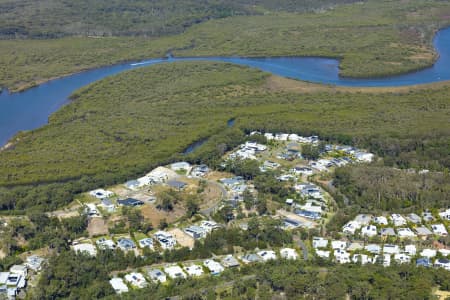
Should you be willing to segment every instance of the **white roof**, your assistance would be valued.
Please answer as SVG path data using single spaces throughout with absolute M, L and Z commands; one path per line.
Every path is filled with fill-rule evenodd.
M 173 279 L 178 278 L 187 278 L 186 274 L 185 273 L 179 266 L 175 265 L 171 266 L 169 266 L 164 268 L 164 272 L 170 277 Z
M 323 248 L 327 247 L 328 243 L 328 239 L 326 239 L 322 237 L 313 237 L 312 243 L 314 248 Z
M 157 269 L 152 269 L 148 271 L 148 273 L 150 277 L 153 281 L 158 281 L 162 283 L 166 282 L 167 280 L 166 276 L 161 270 Z
M 398 228 L 397 230 L 397 234 L 401 237 L 414 237 L 417 235 L 409 228 Z
M 415 255 L 417 250 L 415 245 L 406 245 L 405 248 L 405 252 L 411 255 Z
M 220 273 L 224 270 L 224 267 L 219 263 L 213 260 L 207 259 L 209 260 L 205 260 L 203 264 L 204 264 L 204 266 L 208 268 L 211 272 L 211 273 L 215 274 Z
M 330 254 L 330 251 L 317 250 L 315 251 L 317 256 L 323 258 L 329 258 Z
M 347 243 L 345 241 L 335 240 L 331 242 L 332 245 L 332 249 L 345 249 L 347 245 Z
M 201 266 L 197 265 L 191 265 L 189 266 L 185 266 L 184 268 L 188 274 L 188 275 L 193 276 L 199 276 L 203 275 L 203 268 Z
M 434 224 L 430 226 L 435 234 L 444 236 L 448 235 L 448 233 L 444 225 L 442 224 Z
M 147 286 L 147 282 L 144 277 L 141 273 L 133 272 L 132 273 L 125 275 L 125 280 L 130 283 L 134 286 L 140 288 Z
M 273 260 L 277 258 L 277 257 L 274 251 L 270 250 L 262 250 L 257 253 L 264 261 Z
M 91 256 L 96 256 L 97 252 L 97 250 L 95 246 L 91 244 L 88 244 L 85 243 L 81 244 L 73 245 L 73 247 L 74 251 L 82 253 L 86 253 L 90 255 Z
M 379 216 L 374 218 L 374 222 L 378 224 L 387 225 L 388 223 L 388 221 L 386 217 L 382 216 Z
M 170 167 L 171 167 L 172 170 L 175 170 L 186 169 L 186 170 L 192 166 L 187 162 L 175 162 L 177 163 L 172 163 Z
M 287 259 L 291 259 L 296 260 L 298 258 L 298 254 L 296 250 L 291 248 L 284 248 L 280 250 L 280 256 L 283 258 Z
M 27 271 L 27 267 L 24 265 L 14 265 L 10 267 L 10 272 L 16 274 L 21 274 L 19 275 L 25 274 L 26 276 Z
M 436 256 L 437 252 L 436 250 L 432 249 L 423 249 L 420 253 L 421 256 L 431 258 Z
M 399 253 L 400 251 L 399 246 L 397 245 L 389 244 L 385 244 L 383 247 L 383 252 L 388 254 L 392 254 Z
M 0 272 L 0 285 L 5 285 L 10 274 L 9 272 Z
M 370 237 L 375 236 L 377 233 L 377 227 L 373 225 L 370 225 L 362 227 L 361 232 L 361 233 L 364 237 L 366 235 Z
M 127 292 L 129 291 L 127 286 L 123 281 L 121 278 L 113 278 L 109 281 L 111 285 L 116 292 L 116 293 L 120 294 L 121 293 Z

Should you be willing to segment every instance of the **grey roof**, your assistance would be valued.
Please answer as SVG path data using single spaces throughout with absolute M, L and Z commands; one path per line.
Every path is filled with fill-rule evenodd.
M 113 204 L 109 198 L 103 198 L 102 201 L 101 201 L 104 206 L 109 206 L 113 205 Z
M 183 182 L 174 180 L 169 180 L 167 183 L 170 187 L 180 189 L 184 188 L 187 184 Z
M 240 265 L 238 261 L 232 256 L 227 256 L 222 260 L 222 264 L 226 267 L 235 267 Z
M 139 183 L 137 180 L 131 180 L 127 182 L 124 184 L 128 187 L 136 186 L 140 184 Z
M 393 228 L 389 227 L 390 228 L 383 228 L 381 231 L 381 235 L 390 236 L 395 236 L 396 234 Z
M 407 215 L 407 218 L 410 222 L 418 224 L 421 223 L 421 217 L 416 214 L 412 213 Z
M 251 262 L 258 262 L 262 260 L 258 255 L 254 254 L 247 254 L 243 256 L 243 259 L 248 261 Z
M 120 238 L 119 237 L 118 242 L 119 247 L 128 249 L 129 248 L 134 248 L 136 247 L 134 243 L 131 239 L 125 238 Z
M 128 198 L 124 200 L 119 200 L 117 201 L 119 205 L 131 206 L 135 206 L 142 205 L 145 203 L 143 201 L 132 198 Z
M 416 227 L 415 230 L 417 233 L 417 235 L 421 236 L 425 236 L 432 235 L 432 232 L 427 228 L 423 226 L 421 227 Z

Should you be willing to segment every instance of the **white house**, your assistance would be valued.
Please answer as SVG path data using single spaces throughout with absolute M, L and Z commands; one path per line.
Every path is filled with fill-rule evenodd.
M 416 237 L 416 235 L 411 229 L 406 227 L 407 228 L 399 228 L 397 229 L 397 233 L 400 238 L 407 238 L 405 237 L 411 238 Z
M 390 266 L 391 264 L 391 254 L 387 253 L 383 254 L 383 266 L 386 267 Z
M 354 254 L 352 257 L 352 262 L 355 263 L 362 263 L 360 264 L 364 265 L 368 263 L 372 263 L 372 258 L 365 254 Z
M 361 231 L 361 235 L 364 236 L 372 237 L 376 235 L 377 235 L 377 227 L 373 225 L 369 225 L 362 227 Z
M 350 255 L 347 251 L 340 249 L 336 249 L 338 250 L 334 250 L 334 257 L 337 262 L 341 264 L 350 263 Z
M 447 211 L 441 212 L 439 214 L 439 216 L 444 220 L 450 220 L 450 208 L 446 210 Z
M 213 275 L 217 275 L 224 271 L 224 267 L 219 263 L 213 260 L 209 259 L 207 260 L 205 260 L 203 264 L 206 268 L 208 268 Z
M 159 231 L 154 234 L 154 238 L 158 241 L 163 249 L 169 249 L 169 250 L 173 249 L 176 245 L 176 240 L 173 236 L 173 235 L 167 232 L 163 231 Z
M 171 169 L 175 171 L 186 170 L 186 171 L 190 169 L 191 167 L 191 165 L 187 162 L 175 162 L 177 163 L 172 163 L 170 166 Z
M 148 271 L 148 275 L 152 281 L 156 283 L 157 282 L 163 283 L 167 281 L 167 277 L 166 276 L 161 270 L 157 269 L 151 269 Z
M 381 252 L 381 248 L 380 245 L 374 244 L 369 244 L 365 246 L 365 250 L 373 254 L 379 254 Z
M 357 161 L 362 162 L 371 162 L 373 160 L 374 156 L 374 154 L 365 152 L 358 152 L 354 154 L 354 155 Z
M 442 236 L 447 236 L 448 234 L 448 233 L 444 225 L 442 224 L 432 224 L 431 227 L 433 231 L 434 234 Z
M 411 244 L 412 245 L 406 245 L 405 248 L 405 253 L 406 253 L 412 256 L 415 256 L 417 251 L 416 246 Z
M 448 257 L 446 256 L 450 256 L 450 249 L 439 249 L 438 252 L 442 254 L 442 255 Z
M 407 223 L 405 218 L 398 214 L 393 214 L 392 213 L 391 218 L 393 222 L 395 227 L 403 226 Z
M 90 192 L 88 193 L 92 196 L 96 198 L 101 199 L 110 197 L 115 194 L 113 192 L 102 189 L 97 189 Z
M 356 230 L 360 229 L 361 225 L 358 222 L 354 221 L 350 221 L 344 225 L 342 231 L 343 233 L 348 234 L 354 235 L 356 231 Z
M 358 214 L 354 219 L 354 221 L 358 222 L 361 225 L 359 226 L 364 226 L 369 225 L 373 218 L 373 216 L 372 215 L 364 214 Z
M 337 240 L 333 240 L 331 243 L 332 247 L 333 250 L 340 249 L 346 249 L 347 245 L 348 244 L 344 241 Z
M 295 249 L 289 248 L 284 248 L 280 250 L 280 257 L 286 259 L 297 260 L 298 258 L 298 254 Z
M 383 253 L 388 254 L 396 254 L 400 253 L 400 249 L 398 245 L 389 244 L 385 244 L 383 247 Z
M 129 290 L 127 286 L 121 278 L 113 278 L 109 281 L 112 287 L 115 291 L 118 294 L 125 293 L 129 291 Z
M 152 238 L 146 238 L 139 240 L 139 244 L 140 248 L 147 248 L 145 247 L 152 249 L 154 249 L 153 241 Z
M 421 256 L 423 257 L 432 258 L 436 256 L 437 252 L 436 250 L 432 249 L 423 249 L 420 253 Z
M 87 203 L 85 207 L 85 209 L 86 213 L 90 216 L 99 216 L 99 213 L 95 204 L 91 203 Z
M 28 273 L 27 266 L 25 265 L 14 265 L 10 267 L 10 273 L 20 275 L 26 278 L 26 277 Z
M 220 227 L 222 226 L 217 223 L 216 222 L 207 220 L 208 221 L 203 221 L 200 223 L 200 227 L 204 228 L 207 232 L 210 232 L 217 229 L 222 228 Z
M 126 275 L 125 276 L 125 280 L 133 286 L 137 288 L 143 288 L 147 286 L 148 284 L 144 277 L 141 273 L 133 272 Z
M 116 248 L 116 245 L 114 241 L 110 239 L 100 238 L 100 239 L 96 241 L 96 243 L 99 248 L 104 250 L 109 249 L 111 250 Z
M 328 245 L 328 239 L 326 239 L 322 237 L 313 237 L 312 244 L 313 244 L 313 248 L 317 249 L 318 248 L 326 248 Z
M 399 253 L 394 255 L 394 260 L 399 263 L 409 263 L 411 262 L 411 258 L 408 254 L 404 253 Z
M 264 261 L 274 260 L 278 258 L 277 257 L 274 251 L 270 250 L 262 250 L 257 253 L 263 260 Z
M 382 225 L 388 225 L 388 221 L 386 217 L 382 216 L 377 216 L 379 217 L 375 217 L 373 221 L 377 224 Z
M 444 268 L 446 270 L 450 271 L 450 260 L 445 258 L 440 258 L 435 261 L 434 266 L 437 267 Z
M 194 265 L 185 266 L 184 269 L 187 273 L 189 276 L 196 277 L 202 276 L 204 272 L 202 267 L 198 265 L 192 264 Z
M 182 278 L 186 279 L 187 277 L 186 273 L 177 265 L 172 265 L 174 266 L 169 266 L 164 268 L 164 272 L 171 278 L 174 279 L 178 278 Z
M 321 258 L 328 259 L 330 256 L 330 251 L 317 250 L 317 248 L 315 251 L 317 256 Z
M 97 250 L 95 246 L 91 244 L 83 243 L 81 244 L 77 244 L 72 246 L 74 251 L 79 253 L 83 253 L 87 254 L 91 256 L 96 256 L 97 252 Z

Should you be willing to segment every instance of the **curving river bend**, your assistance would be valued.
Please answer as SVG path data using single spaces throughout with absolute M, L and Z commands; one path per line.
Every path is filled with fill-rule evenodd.
M 223 57 L 154 59 L 146 61 L 109 66 L 83 72 L 47 82 L 23 92 L 10 94 L 6 92 L 0 93 L 0 145 L 4 145 L 10 138 L 20 131 L 34 129 L 46 124 L 49 116 L 67 102 L 70 95 L 77 89 L 108 76 L 128 70 L 159 63 L 182 61 L 196 61 L 203 60 L 228 62 L 252 67 L 281 76 L 319 83 L 342 86 L 365 87 L 385 87 L 415 85 L 450 80 L 450 27 L 437 32 L 433 44 L 440 56 L 438 60 L 432 67 L 416 72 L 398 76 L 372 79 L 352 79 L 339 77 L 338 70 L 339 61 L 335 59 L 307 57 L 255 58 Z

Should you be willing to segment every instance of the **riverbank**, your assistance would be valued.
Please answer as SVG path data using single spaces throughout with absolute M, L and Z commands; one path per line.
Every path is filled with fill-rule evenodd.
M 437 1 L 429 1 L 426 5 L 417 0 L 412 0 L 407 3 L 370 1 L 363 3 L 339 6 L 335 9 L 318 13 L 272 13 L 262 16 L 240 16 L 208 21 L 191 27 L 181 34 L 151 39 L 140 37 L 115 37 L 103 38 L 75 37 L 46 40 L 0 40 L 0 86 L 7 87 L 12 91 L 23 90 L 37 83 L 45 82 L 52 78 L 64 76 L 85 70 L 127 61 L 132 61 L 154 57 L 162 57 L 170 50 L 178 57 L 199 56 L 285 57 L 289 56 L 316 57 L 333 57 L 342 58 L 339 71 L 340 75 L 350 78 L 368 78 L 396 75 L 419 70 L 431 66 L 436 58 L 433 51 L 432 42 L 434 31 L 450 24 L 450 20 L 441 16 L 450 15 L 450 4 Z M 415 18 L 410 17 L 413 10 Z M 441 13 L 435 14 L 435 9 Z

